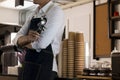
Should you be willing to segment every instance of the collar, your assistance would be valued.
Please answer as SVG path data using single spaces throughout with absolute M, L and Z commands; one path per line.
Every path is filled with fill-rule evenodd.
M 40 9 L 39 10 L 39 5 L 35 11 L 35 13 L 42 13 L 42 10 L 45 14 L 49 9 L 52 4 L 53 6 L 53 2 L 51 1 L 50 0 L 47 4 Z
M 35 6 L 37 7 L 34 12 L 33 14 L 35 18 L 35 15 L 39 14 L 37 13 L 43 14 L 44 11 L 45 15 L 49 10 L 50 8 L 54 3 L 51 1 L 50 0 L 47 4 L 40 9 L 39 10 L 39 5 Z M 41 16 L 41 15 L 40 14 L 40 16 Z
M 49 7 L 51 7 L 52 4 L 53 6 L 53 2 L 51 1 L 49 1 L 46 5 L 42 7 L 42 10 L 46 13 L 48 11 Z M 41 10 L 40 9 L 40 11 L 41 11 Z

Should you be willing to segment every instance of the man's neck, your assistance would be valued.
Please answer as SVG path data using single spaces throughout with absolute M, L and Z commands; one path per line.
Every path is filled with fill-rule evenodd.
M 40 9 L 45 6 L 48 2 L 51 2 L 49 0 L 43 3 L 40 3 L 39 6 Z

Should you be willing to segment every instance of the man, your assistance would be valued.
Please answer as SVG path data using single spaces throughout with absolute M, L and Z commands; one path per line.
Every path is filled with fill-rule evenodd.
M 64 15 L 62 9 L 51 1 L 52 0 L 33 0 L 34 4 L 38 4 L 38 6 L 35 11 L 31 14 L 23 26 L 18 32 L 13 42 L 18 46 L 24 48 L 26 48 L 25 64 L 23 66 L 22 80 L 55 80 L 57 76 L 57 71 L 56 56 L 59 52 L 60 51 L 60 47 L 62 36 L 64 29 Z M 32 24 L 32 20 L 37 18 L 44 19 L 45 17 L 46 24 L 42 25 L 45 27 L 40 33 L 35 30 L 34 29 L 35 26 L 34 27 L 30 25 L 35 25 L 36 25 L 34 21 Z M 43 23 L 42 21 L 41 24 Z M 38 27 L 38 24 L 37 25 Z

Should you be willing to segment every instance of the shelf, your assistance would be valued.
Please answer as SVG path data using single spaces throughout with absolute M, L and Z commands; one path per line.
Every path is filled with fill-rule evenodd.
M 117 25 L 117 27 L 120 26 L 115 24 L 117 23 L 115 22 L 120 21 L 120 15 L 116 16 L 112 16 L 110 15 L 115 15 L 114 11 L 116 11 L 116 6 L 117 8 L 120 3 L 120 0 L 107 0 L 108 4 L 108 17 L 109 21 L 108 19 L 109 24 L 108 22 L 109 28 L 109 35 L 111 39 L 116 39 L 120 39 L 120 33 L 114 33 L 114 30 Z M 112 41 L 114 42 L 115 40 Z
M 120 0 L 111 0 L 111 3 L 115 4 L 119 4 L 120 2 Z
M 120 80 L 120 77 L 117 76 L 113 76 L 113 79 L 118 80 Z
M 16 76 L 0 76 L 0 80 L 18 80 L 18 77 Z
M 113 38 L 120 38 L 120 33 L 115 33 L 110 36 Z
M 112 80 L 112 78 L 111 77 L 99 76 L 89 76 L 77 75 L 77 78 L 84 79 L 88 79 L 97 80 L 95 79 L 99 80 L 97 79 L 102 80 Z
M 110 18 L 112 19 L 110 20 L 116 20 L 116 21 L 120 20 L 120 16 L 115 16 Z

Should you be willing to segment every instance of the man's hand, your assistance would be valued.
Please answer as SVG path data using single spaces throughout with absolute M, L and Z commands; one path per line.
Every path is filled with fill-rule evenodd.
M 27 47 L 25 46 L 30 45 L 30 43 L 35 41 L 38 40 L 40 35 L 37 31 L 29 30 L 28 34 L 24 36 L 19 37 L 18 40 L 17 44 L 22 47 Z
M 40 35 L 37 31 L 29 30 L 27 37 L 29 41 L 30 39 L 30 42 L 33 42 L 39 39 Z

